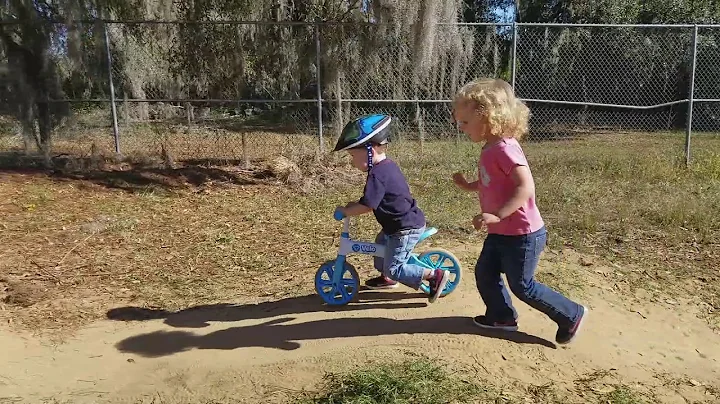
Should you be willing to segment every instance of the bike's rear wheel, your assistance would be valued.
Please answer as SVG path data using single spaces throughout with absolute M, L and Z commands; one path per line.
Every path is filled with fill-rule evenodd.
M 461 281 L 461 274 L 462 270 L 460 262 L 454 254 L 449 251 L 440 248 L 436 248 L 423 253 L 417 259 L 434 269 L 441 269 L 450 271 L 450 277 L 440 296 L 445 296 L 454 291 Z M 423 281 L 419 289 L 429 295 L 430 291 L 429 283 L 427 281 Z

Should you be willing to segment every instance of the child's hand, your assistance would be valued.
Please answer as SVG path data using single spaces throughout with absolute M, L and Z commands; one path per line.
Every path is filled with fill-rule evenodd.
M 453 174 L 452 178 L 453 178 L 454 183 L 458 186 L 463 189 L 467 189 L 469 185 L 469 184 L 465 178 L 464 178 L 463 174 L 458 172 L 458 173 Z
M 480 230 L 484 225 L 495 224 L 500 222 L 501 220 L 498 216 L 488 213 L 483 213 L 474 217 L 472 222 L 475 229 Z

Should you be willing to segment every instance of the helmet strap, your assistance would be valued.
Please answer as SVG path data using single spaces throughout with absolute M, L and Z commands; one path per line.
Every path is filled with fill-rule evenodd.
M 368 143 L 366 143 L 367 154 L 368 172 L 373 168 L 373 154 L 372 145 L 369 141 Z

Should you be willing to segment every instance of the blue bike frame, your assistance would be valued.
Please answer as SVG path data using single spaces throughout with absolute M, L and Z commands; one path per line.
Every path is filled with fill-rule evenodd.
M 375 257 L 385 257 L 385 246 L 381 244 L 351 240 L 349 233 L 350 218 L 345 216 L 340 241 L 340 248 L 335 263 L 333 275 L 333 284 L 339 288 L 343 273 L 343 270 L 347 255 L 354 254 L 371 255 Z M 419 260 L 415 254 L 411 254 L 408 263 L 430 269 L 434 268 L 424 262 Z M 418 241 L 418 244 L 424 240 L 437 232 L 437 228 L 428 228 L 421 236 Z

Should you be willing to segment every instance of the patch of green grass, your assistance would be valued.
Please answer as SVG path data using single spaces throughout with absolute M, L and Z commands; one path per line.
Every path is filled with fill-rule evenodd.
M 602 396 L 598 401 L 599 403 L 608 404 L 646 404 L 647 402 L 637 393 L 625 386 L 616 386 L 613 391 Z
M 443 368 L 426 359 L 409 358 L 402 362 L 372 364 L 341 374 L 331 373 L 326 375 L 318 391 L 304 394 L 294 399 L 293 404 L 398 404 L 421 403 L 425 404 L 454 403 L 517 403 L 534 402 L 552 404 L 575 402 L 573 397 L 583 397 L 583 402 L 595 402 L 599 404 L 648 404 L 640 393 L 624 385 L 610 385 L 610 389 L 592 389 L 586 384 L 609 373 L 594 373 L 581 381 L 583 393 L 578 396 L 551 383 L 540 385 L 525 385 L 521 383 L 504 387 L 500 390 L 486 382 L 484 387 L 476 382 L 472 383 L 461 380 Z
M 299 398 L 296 404 L 394 404 L 417 403 L 428 404 L 478 402 L 481 398 L 490 396 L 490 391 L 483 387 L 460 380 L 452 376 L 444 369 L 427 360 L 409 360 L 401 363 L 372 365 L 344 374 L 330 374 L 325 377 L 325 382 L 320 391 L 313 395 Z

